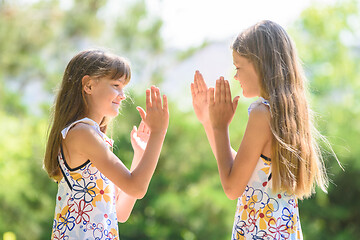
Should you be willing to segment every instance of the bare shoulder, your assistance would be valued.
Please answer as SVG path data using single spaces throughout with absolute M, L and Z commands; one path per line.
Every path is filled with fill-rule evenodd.
M 68 145 L 71 146 L 81 146 L 85 145 L 88 147 L 92 147 L 92 145 L 96 144 L 103 143 L 102 139 L 101 138 L 94 128 L 89 125 L 85 123 L 78 123 L 70 129 L 67 135 L 65 140 Z
M 250 113 L 249 117 L 249 121 L 248 124 L 252 129 L 260 134 L 265 135 L 271 134 L 270 124 L 270 120 L 271 116 L 269 107 L 263 104 L 260 103 L 255 106 L 254 107 Z
M 254 119 L 254 118 L 260 122 L 265 121 L 269 123 L 270 119 L 271 116 L 269 107 L 261 103 L 260 103 L 255 106 L 254 107 L 251 111 L 249 117 L 250 118 Z

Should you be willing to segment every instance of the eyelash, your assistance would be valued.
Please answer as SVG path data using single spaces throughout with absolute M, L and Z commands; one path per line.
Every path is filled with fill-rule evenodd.
M 113 84 L 113 87 L 116 88 L 120 88 L 123 87 L 119 84 Z

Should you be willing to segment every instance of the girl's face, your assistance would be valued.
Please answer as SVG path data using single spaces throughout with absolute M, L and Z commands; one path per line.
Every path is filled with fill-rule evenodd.
M 239 81 L 240 84 L 243 91 L 243 96 L 249 98 L 255 97 L 261 95 L 260 82 L 259 76 L 258 75 L 253 65 L 247 58 L 243 57 L 235 51 L 233 51 L 233 63 L 236 68 L 236 73 L 234 77 L 235 80 Z
M 118 115 L 121 101 L 125 99 L 126 97 L 123 90 L 125 86 L 125 75 L 121 78 L 116 80 L 105 77 L 94 80 L 93 79 L 89 80 L 89 85 L 90 89 L 86 89 L 87 87 L 85 84 L 85 91 L 87 96 L 87 100 L 89 109 L 89 117 L 96 121 L 101 120 L 104 116 L 109 117 L 114 117 Z

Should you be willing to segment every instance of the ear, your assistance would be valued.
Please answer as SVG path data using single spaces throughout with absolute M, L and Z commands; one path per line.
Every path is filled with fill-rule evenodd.
M 91 94 L 92 84 L 92 80 L 89 75 L 85 75 L 82 79 L 82 85 L 83 91 L 87 94 Z

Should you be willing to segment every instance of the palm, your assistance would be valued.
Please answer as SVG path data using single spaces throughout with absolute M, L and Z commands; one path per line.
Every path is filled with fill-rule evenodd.
M 211 123 L 213 127 L 218 128 L 228 127 L 234 116 L 237 107 L 239 96 L 235 97 L 232 101 L 229 82 L 222 77 L 216 81 L 216 88 L 209 88 L 209 116 Z
M 141 121 L 141 122 L 138 129 L 133 130 L 131 134 L 131 141 L 133 148 L 135 152 L 142 152 L 145 150 L 147 143 L 149 139 L 150 134 L 150 130 L 149 129 L 143 121 Z
M 209 106 L 208 102 L 207 91 L 208 91 L 207 86 L 201 74 L 197 71 L 196 72 L 194 78 L 194 82 L 191 84 L 192 100 L 194 110 L 197 117 L 199 121 L 203 123 L 204 122 L 208 120 L 209 120 Z

